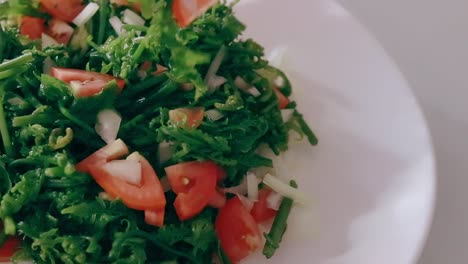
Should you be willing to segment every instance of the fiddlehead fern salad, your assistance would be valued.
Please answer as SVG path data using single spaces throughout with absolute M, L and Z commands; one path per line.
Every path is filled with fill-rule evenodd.
M 32 259 L 36 263 L 234 263 L 259 250 L 269 259 L 279 246 L 293 202 L 305 202 L 295 182 L 274 176 L 274 163 L 266 150 L 277 155 L 287 150 L 289 132 L 294 131 L 315 145 L 318 141 L 291 100 L 291 86 L 285 74 L 267 62 L 262 47 L 253 40 L 241 38 L 245 26 L 233 14 L 233 4 L 214 0 L 9 0 L 0 2 L 0 132 L 2 140 L 0 162 L 0 216 L 2 223 L 0 238 L 0 260 Z M 269 231 L 262 235 L 258 225 L 274 221 Z

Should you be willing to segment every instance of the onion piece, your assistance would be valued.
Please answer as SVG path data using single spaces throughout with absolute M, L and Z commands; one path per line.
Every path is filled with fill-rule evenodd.
M 298 203 L 305 205 L 306 204 L 308 199 L 306 195 L 300 191 L 283 182 L 279 179 L 275 177 L 270 174 L 266 174 L 265 178 L 263 179 L 263 183 L 271 188 L 275 191 L 283 196 L 291 199 Z
M 131 25 L 144 26 L 145 24 L 145 20 L 136 13 L 133 11 L 129 9 L 126 9 L 125 11 L 124 9 L 122 21 L 127 24 Z
M 95 3 L 91 2 L 86 5 L 86 6 L 73 20 L 72 22 L 79 27 L 87 23 L 96 13 L 99 9 L 99 5 Z
M 98 195 L 99 198 L 103 200 L 112 201 L 113 201 L 116 199 L 112 197 L 107 193 L 105 192 L 100 192 Z
M 261 94 L 259 90 L 255 87 L 252 87 L 246 91 L 251 94 L 251 95 L 255 97 L 259 97 Z
M 167 141 L 162 141 L 164 142 L 159 143 L 158 148 L 158 155 L 160 164 L 167 162 L 172 157 L 173 153 L 171 147 L 172 143 Z
M 136 160 L 112 160 L 102 165 L 102 169 L 108 173 L 108 174 L 134 185 L 139 186 L 141 185 L 142 173 L 142 167 L 140 162 Z
M 258 186 L 259 181 L 258 183 L 257 177 L 254 173 L 250 172 L 247 172 L 246 178 L 247 186 L 247 197 L 252 201 L 257 201 L 258 199 L 258 191 L 259 193 Z
M 276 192 L 271 192 L 269 196 L 268 196 L 266 201 L 267 203 L 267 207 L 274 210 L 279 210 L 279 208 L 283 199 L 283 196 L 280 194 Z
M 46 74 L 50 74 L 52 68 L 55 67 L 56 67 L 56 63 L 49 57 L 47 57 L 44 59 L 43 66 L 43 73 Z
M 213 75 L 215 76 L 211 76 L 211 78 L 207 80 L 208 91 L 211 93 L 215 91 L 222 85 L 225 83 L 226 83 L 227 79 L 221 76 Z
M 292 117 L 294 112 L 294 109 L 282 109 L 281 111 L 282 119 L 284 123 L 288 122 Z
M 204 113 L 207 118 L 213 121 L 217 121 L 224 117 L 224 114 L 219 111 L 220 110 L 214 109 L 212 109 L 205 111 L 205 113 Z
M 249 199 L 246 197 L 242 195 L 238 194 L 237 195 L 237 196 L 245 207 L 249 212 L 251 211 L 254 205 L 254 202 Z
M 117 34 L 119 36 L 120 36 L 125 33 L 125 30 L 123 28 L 123 24 L 121 20 L 118 17 L 114 16 L 109 19 L 109 22 L 114 30 Z
M 210 88 L 210 82 L 212 86 L 214 82 L 218 83 L 221 81 L 213 81 L 214 77 L 215 78 L 220 76 L 216 76 L 216 74 L 219 69 L 224 58 L 226 54 L 226 47 L 222 46 L 219 50 L 209 67 L 206 75 L 204 81 L 206 85 Z M 218 87 L 214 87 L 211 89 L 209 89 L 209 92 L 214 92 L 214 90 Z
M 96 131 L 104 141 L 108 144 L 116 140 L 122 119 L 120 115 L 115 110 L 109 109 L 105 109 L 98 113 L 97 118 L 97 122 L 95 126 Z
M 41 36 L 41 49 L 43 50 L 48 47 L 59 45 L 59 44 L 55 39 L 48 35 L 44 33 L 42 33 Z
M 242 77 L 238 76 L 237 76 L 234 81 L 235 86 L 242 90 L 246 91 L 252 87 L 252 86 L 245 81 Z
M 239 195 L 243 195 L 247 194 L 247 182 L 245 178 L 239 185 L 233 187 L 225 188 L 224 191 L 225 193 L 229 193 Z

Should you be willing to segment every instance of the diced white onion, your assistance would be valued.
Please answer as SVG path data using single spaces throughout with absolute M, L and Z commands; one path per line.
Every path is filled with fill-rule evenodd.
M 166 141 L 162 141 L 164 142 L 159 143 L 158 150 L 159 161 L 161 164 L 166 162 L 171 158 L 173 154 L 171 146 L 172 145 L 171 142 Z
M 283 122 L 286 122 L 290 120 L 293 115 L 294 111 L 294 109 L 282 109 L 281 112 Z
M 250 172 L 247 172 L 246 178 L 247 184 L 247 197 L 252 201 L 257 201 L 258 199 L 258 182 L 257 177 L 254 173 Z
M 226 78 L 222 77 L 223 76 L 213 75 L 215 76 L 211 76 L 210 79 L 207 80 L 207 84 L 209 93 L 211 93 L 215 91 L 222 85 L 227 82 Z
M 167 176 L 163 176 L 165 177 L 160 178 L 160 182 L 162 186 L 164 192 L 169 192 L 167 191 L 171 190 L 171 186 L 169 180 Z
M 226 47 L 224 46 L 222 46 L 219 50 L 215 57 L 210 65 L 204 80 L 206 85 L 209 85 L 210 80 L 212 83 L 213 81 L 212 80 L 216 75 L 216 74 L 219 69 L 224 58 L 226 54 Z
M 220 110 L 215 109 L 212 109 L 205 111 L 205 113 L 204 113 L 207 118 L 213 121 L 215 121 L 219 120 L 224 117 L 224 114 L 219 111 Z
M 115 199 L 111 197 L 108 193 L 104 192 L 100 192 L 98 196 L 100 199 L 110 201 L 116 200 Z
M 56 67 L 56 63 L 49 57 L 46 57 L 44 60 L 43 65 L 43 73 L 46 74 L 50 74 L 52 67 Z
M 254 204 L 255 203 L 246 197 L 242 195 L 238 194 L 237 195 L 237 196 L 248 211 L 250 212 Z
M 238 76 L 237 76 L 234 81 L 234 83 L 236 86 L 238 88 L 242 90 L 246 91 L 252 87 L 252 86 L 245 81 L 242 77 Z
M 136 13 L 133 11 L 129 9 L 125 9 L 123 13 L 123 19 L 122 19 L 124 23 L 131 25 L 144 26 L 145 24 L 145 20 Z
M 140 162 L 136 160 L 112 160 L 102 165 L 102 169 L 114 177 L 118 178 L 127 182 L 128 183 L 138 186 L 141 185 L 142 173 L 142 167 Z
M 247 182 L 245 178 L 239 185 L 232 187 L 223 189 L 225 193 L 229 193 L 239 195 L 246 195 L 247 193 Z
M 41 36 L 41 46 L 42 50 L 43 50 L 48 47 L 59 45 L 59 44 L 55 39 L 48 35 L 44 33 L 42 33 Z
M 114 141 L 117 137 L 121 122 L 122 118 L 115 110 L 109 109 L 105 109 L 98 113 L 97 118 L 97 122 L 95 126 L 96 131 L 104 141 L 108 144 Z
M 126 32 L 125 31 L 123 28 L 123 24 L 121 20 L 118 17 L 114 16 L 109 19 L 109 22 L 114 30 L 117 34 L 118 36 L 122 36 L 121 35 Z
M 71 90 L 72 88 L 72 92 L 74 95 L 78 94 L 81 89 L 83 85 L 84 84 L 80 81 L 71 81 L 70 84 Z
M 261 94 L 257 88 L 256 87 L 252 87 L 248 89 L 247 92 L 251 94 L 251 95 L 255 97 L 259 97 Z
M 267 201 L 267 207 L 271 209 L 278 210 L 282 201 L 283 197 L 282 195 L 276 192 L 272 192 L 267 198 L 266 203 Z
M 275 177 L 270 174 L 267 174 L 263 180 L 263 183 L 271 188 L 275 191 L 283 196 L 291 199 L 298 203 L 303 204 L 307 204 L 307 200 L 308 200 L 306 195 L 297 189 L 294 188 Z
M 91 2 L 89 3 L 88 3 L 86 7 L 76 16 L 72 22 L 79 27 L 87 23 L 96 13 L 99 9 L 99 5 L 95 3 Z

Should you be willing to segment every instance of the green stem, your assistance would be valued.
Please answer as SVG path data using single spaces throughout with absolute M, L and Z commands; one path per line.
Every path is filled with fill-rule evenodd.
M 63 106 L 61 102 L 59 104 L 59 109 L 62 114 L 72 122 L 74 123 L 83 129 L 90 133 L 95 133 L 95 130 L 89 126 L 89 125 L 77 118 L 72 114 Z
M 202 264 L 192 256 L 181 251 L 176 250 L 171 247 L 170 247 L 158 240 L 155 236 L 145 232 L 139 231 L 132 231 L 128 233 L 127 232 L 127 237 L 134 236 L 141 237 L 149 241 L 166 252 L 176 257 L 183 258 L 193 263 L 198 264 Z
M 11 69 L 3 70 L 5 71 L 0 71 L 0 80 L 6 79 L 16 74 L 23 72 L 27 70 L 27 66 L 19 66 L 19 67 Z
M 11 140 L 8 128 L 6 117 L 4 110 L 4 104 L 3 106 L 4 101 L 5 91 L 5 85 L 3 82 L 0 87 L 0 132 L 6 155 L 10 157 L 12 157 L 14 152 L 13 149 Z
M 107 0 L 100 0 L 99 2 L 100 6 L 99 17 L 99 27 L 97 39 L 97 44 L 102 44 L 104 41 L 104 39 L 106 31 L 107 23 L 108 25 L 107 19 L 107 15 L 108 7 L 109 5 Z
M 4 62 L 1 64 L 0 65 L 0 72 L 6 71 L 7 70 L 11 70 L 19 66 L 22 66 L 33 61 L 34 59 L 32 53 L 27 53 L 23 55 L 11 60 Z
M 317 145 L 318 143 L 318 139 L 314 133 L 304 119 L 302 114 L 300 114 L 297 110 L 295 111 L 294 112 L 294 117 L 296 117 L 296 119 L 302 131 L 307 137 L 311 145 Z
M 268 234 L 264 233 L 266 240 L 265 245 L 263 250 L 263 254 L 268 258 L 271 258 L 274 254 L 279 245 L 286 230 L 287 226 L 287 221 L 293 204 L 293 200 L 285 197 L 282 202 L 275 218 L 273 224 L 269 233 Z M 297 189 L 297 184 L 294 180 L 290 181 L 290 186 Z

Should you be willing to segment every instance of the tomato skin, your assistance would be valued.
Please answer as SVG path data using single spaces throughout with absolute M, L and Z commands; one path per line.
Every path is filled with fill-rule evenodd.
M 277 87 L 273 86 L 272 88 L 274 92 L 278 99 L 279 103 L 279 108 L 281 109 L 285 109 L 288 105 L 290 102 L 290 101 Z
M 4 262 L 10 261 L 11 258 L 18 249 L 20 248 L 21 242 L 17 237 L 9 237 L 3 244 L 0 248 L 0 262 L 6 261 Z
M 209 206 L 215 208 L 220 208 L 224 207 L 227 201 L 227 199 L 225 193 L 221 190 L 218 189 L 208 203 Z
M 187 27 L 194 20 L 205 12 L 218 1 L 216 0 L 195 0 L 191 1 L 179 0 L 174 0 L 172 7 L 173 14 L 177 22 L 180 27 Z
M 95 165 L 100 165 L 107 162 L 121 157 L 130 153 L 127 146 L 122 140 L 118 139 L 110 144 L 106 145 L 75 165 L 75 169 L 81 172 L 88 173 L 90 172 L 89 167 Z
M 257 223 L 262 223 L 267 221 L 275 217 L 277 213 L 277 211 L 268 207 L 267 202 L 268 196 L 273 192 L 269 189 L 261 189 L 259 192 L 258 197 L 258 201 L 255 202 L 252 208 L 250 213 Z
M 222 169 L 213 162 L 209 161 L 200 162 L 196 161 L 191 162 L 186 162 L 167 167 L 165 169 L 168 179 L 172 189 L 177 195 L 174 204 L 179 219 L 183 221 L 191 218 L 201 212 L 205 208 L 216 193 L 216 183 L 220 175 L 224 173 Z
M 164 224 L 164 220 L 165 212 L 164 208 L 160 209 L 147 209 L 144 211 L 145 221 L 147 224 L 152 225 L 159 227 L 162 227 Z
M 169 117 L 171 122 L 176 125 L 180 127 L 197 128 L 200 124 L 204 117 L 204 109 L 200 107 L 195 107 L 193 108 L 180 108 L 174 109 L 169 111 Z
M 55 19 L 50 20 L 48 24 L 48 26 L 46 30 L 46 33 L 52 37 L 59 43 L 64 44 L 68 44 L 73 34 L 74 30 L 69 24 L 59 19 L 53 18 Z
M 221 247 L 232 262 L 238 262 L 252 253 L 262 246 L 262 236 L 257 224 L 253 218 L 237 196 L 236 197 L 229 199 L 224 207 L 219 212 L 215 224 L 215 230 L 221 244 Z
M 45 11 L 54 17 L 67 22 L 72 22 L 77 15 L 84 9 L 84 6 L 82 0 L 65 0 L 67 1 L 59 0 L 40 0 L 40 2 Z
M 23 16 L 21 20 L 20 29 L 20 33 L 23 35 L 28 37 L 29 39 L 34 40 L 40 39 L 42 34 L 45 30 L 45 20 L 41 18 L 27 16 Z
M 139 161 L 142 166 L 142 182 L 141 186 L 137 186 L 130 184 L 125 181 L 111 175 L 98 164 L 88 166 L 90 173 L 98 184 L 102 187 L 107 194 L 114 198 L 120 198 L 127 207 L 138 210 L 146 210 L 150 208 L 159 209 L 164 208 L 166 204 L 166 200 L 162 186 L 154 170 L 149 162 L 139 154 Z
M 51 70 L 51 76 L 68 83 L 70 83 L 74 81 L 81 82 L 81 87 L 74 91 L 75 96 L 80 97 L 88 97 L 100 93 L 109 82 L 115 79 L 121 92 L 125 85 L 125 80 L 120 79 L 115 77 L 111 75 L 94 72 L 87 71 L 76 69 L 62 68 L 52 67 Z

